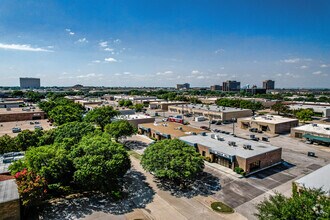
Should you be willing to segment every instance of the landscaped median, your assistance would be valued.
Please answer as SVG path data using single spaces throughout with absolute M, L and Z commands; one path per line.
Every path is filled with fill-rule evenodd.
M 212 210 L 217 211 L 215 212 L 226 213 L 234 213 L 234 210 L 232 208 L 225 204 L 221 202 L 215 202 L 211 203 L 211 206 Z

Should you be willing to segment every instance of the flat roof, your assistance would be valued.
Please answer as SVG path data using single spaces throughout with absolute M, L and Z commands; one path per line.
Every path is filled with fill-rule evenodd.
M 5 108 L 0 108 L 0 114 L 14 114 L 31 113 L 39 113 L 43 112 L 42 110 L 37 107 L 34 109 L 32 109 L 28 107 L 23 107 L 25 108 L 10 108 L 10 110 L 8 110 Z M 23 110 L 23 109 L 27 109 L 28 110 Z
M 17 185 L 14 179 L 12 179 L 10 180 L 0 181 L 0 203 L 3 203 L 19 199 L 19 196 L 18 192 Z
M 222 153 L 231 156 L 238 156 L 244 158 L 248 158 L 269 152 L 275 150 L 279 149 L 281 148 L 266 143 L 253 141 L 240 138 L 230 135 L 215 133 L 207 133 L 206 136 L 198 135 L 192 135 L 178 138 L 181 140 L 194 144 L 200 144 L 209 148 L 214 151 Z M 222 141 L 211 138 L 211 134 L 218 135 L 223 139 Z M 246 145 L 251 145 L 252 150 L 244 149 L 243 146 Z M 227 143 L 229 142 L 235 142 L 237 146 L 231 146 Z
M 231 112 L 248 111 L 252 111 L 248 109 L 235 108 L 231 107 L 226 107 L 215 105 L 191 104 L 187 104 L 183 106 L 183 108 L 187 108 L 199 110 L 214 112 Z M 180 106 L 174 106 L 177 107 L 181 107 L 182 109 L 182 105 L 178 105 Z M 209 106 L 209 110 L 208 108 Z
M 159 132 L 163 134 L 167 134 L 172 136 L 175 137 L 179 137 L 184 136 L 191 135 L 191 132 L 199 133 L 204 132 L 206 131 L 204 130 L 196 128 L 195 128 L 178 123 L 172 122 L 161 122 L 157 123 L 146 123 L 138 126 L 140 127 L 149 128 L 157 132 Z M 181 127 L 182 129 L 179 128 Z
M 325 135 L 329 135 L 330 137 L 330 125 L 324 124 L 317 124 L 313 123 L 315 124 L 307 124 L 297 127 L 294 128 L 294 130 L 299 131 L 305 132 L 308 133 L 308 132 L 320 134 Z
M 330 164 L 326 165 L 321 168 L 295 181 L 295 182 L 301 186 L 302 187 L 311 188 L 322 188 L 322 190 L 326 191 L 328 196 L 330 196 Z
M 130 120 L 139 119 L 154 118 L 152 117 L 147 115 L 141 114 L 133 114 L 131 115 L 120 115 L 115 117 L 115 119 L 119 119 Z
M 264 115 L 262 116 L 255 116 L 243 118 L 242 118 L 238 120 L 244 121 L 248 121 L 252 122 L 252 121 L 256 122 L 260 122 L 272 124 L 278 124 L 290 122 L 297 121 L 299 120 L 297 119 L 288 118 L 276 115 Z
M 317 112 L 322 112 L 328 109 L 330 109 L 330 107 L 328 106 L 316 105 L 300 104 L 293 104 L 288 106 L 290 107 L 288 108 L 293 109 L 312 109 Z

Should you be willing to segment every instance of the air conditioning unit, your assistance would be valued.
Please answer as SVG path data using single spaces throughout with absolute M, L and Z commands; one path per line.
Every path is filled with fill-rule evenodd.
M 216 135 L 215 134 L 211 134 L 211 138 L 214 139 L 216 139 Z

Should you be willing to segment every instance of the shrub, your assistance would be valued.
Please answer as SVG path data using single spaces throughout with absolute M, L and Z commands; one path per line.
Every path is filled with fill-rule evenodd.
M 23 206 L 29 207 L 34 206 L 35 206 L 41 203 L 46 196 L 47 192 L 47 184 L 45 179 L 40 176 L 28 171 L 27 169 L 23 169 L 23 170 L 15 174 L 16 184 L 17 182 L 18 187 L 18 191 L 20 195 L 22 202 Z

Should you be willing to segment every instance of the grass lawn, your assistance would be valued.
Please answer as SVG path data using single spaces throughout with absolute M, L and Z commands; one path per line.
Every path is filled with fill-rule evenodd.
M 141 160 L 142 155 L 139 154 L 134 151 L 130 150 L 128 152 L 129 155 L 134 157 L 139 160 Z
M 232 213 L 235 211 L 232 208 L 221 202 L 214 202 L 211 204 L 211 208 L 215 211 L 223 213 Z

